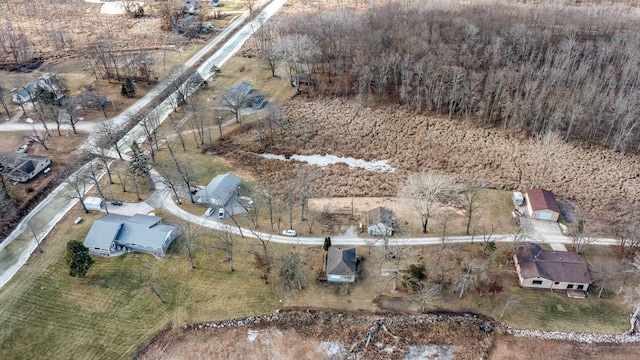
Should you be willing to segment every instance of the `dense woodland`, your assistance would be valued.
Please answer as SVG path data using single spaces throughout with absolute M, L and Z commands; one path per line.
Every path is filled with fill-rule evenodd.
M 508 131 L 523 131 L 535 136 L 554 131 L 566 140 L 577 139 L 600 143 L 617 151 L 640 152 L 640 129 L 638 125 L 640 86 L 640 25 L 636 8 L 617 4 L 571 6 L 546 2 L 539 4 L 524 4 L 433 5 L 429 2 L 394 1 L 361 9 L 345 8 L 335 12 L 319 11 L 290 15 L 276 25 L 265 26 L 259 33 L 256 42 L 262 57 L 271 67 L 284 69 L 290 75 L 307 74 L 333 85 L 325 88 L 342 95 L 355 95 L 364 102 L 396 102 L 420 112 L 430 111 L 496 126 Z

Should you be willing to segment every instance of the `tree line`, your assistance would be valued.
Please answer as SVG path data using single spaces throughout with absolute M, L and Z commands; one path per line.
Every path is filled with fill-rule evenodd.
M 257 33 L 256 40 L 261 58 L 272 69 L 291 76 L 304 74 L 322 78 L 332 84 L 319 87 L 329 89 L 339 96 L 355 95 L 364 102 L 396 102 L 420 112 L 428 111 L 500 127 L 507 131 L 521 131 L 534 135 L 557 132 L 566 140 L 586 140 L 600 143 L 617 151 L 640 151 L 640 132 L 637 126 L 640 76 L 640 51 L 637 47 L 640 24 L 627 14 L 623 6 L 594 7 L 596 5 L 568 6 L 545 3 L 529 6 L 503 4 L 458 6 L 436 6 L 413 2 L 394 1 L 358 10 L 343 8 L 335 12 L 320 12 L 289 15 L 274 25 L 266 26 Z

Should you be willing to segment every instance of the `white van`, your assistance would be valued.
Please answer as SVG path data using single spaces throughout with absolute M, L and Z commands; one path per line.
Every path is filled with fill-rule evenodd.
M 524 205 L 524 198 L 522 193 L 520 192 L 514 192 L 513 195 L 513 201 L 516 207 L 519 207 Z

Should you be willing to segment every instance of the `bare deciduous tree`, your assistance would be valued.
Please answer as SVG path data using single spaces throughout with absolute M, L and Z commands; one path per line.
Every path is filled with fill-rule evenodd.
M 584 249 L 597 240 L 601 233 L 601 227 L 595 219 L 585 210 L 575 204 L 574 207 L 576 208 L 574 221 L 571 224 L 571 238 L 576 252 L 581 253 Z
M 508 309 L 517 307 L 520 303 L 519 299 L 515 296 L 511 295 L 507 300 L 504 305 L 499 317 L 499 320 L 503 320 L 502 319 L 505 313 Z
M 7 93 L 2 85 L 0 83 L 0 104 L 4 110 L 6 114 L 7 118 L 10 118 L 11 116 L 9 109 L 8 109 L 6 97 L 7 97 Z
M 449 197 L 451 193 L 451 181 L 447 175 L 431 171 L 427 172 L 423 172 L 410 174 L 404 184 L 401 185 L 399 191 L 399 197 L 406 198 L 419 213 L 421 220 L 422 232 L 427 234 L 428 222 L 432 214 L 436 207 L 437 203 L 442 201 Z
M 436 285 L 432 285 L 422 284 L 418 292 L 419 299 L 423 312 L 434 307 L 436 303 L 440 300 L 441 296 L 441 292 L 440 287 Z
M 289 251 L 283 260 L 278 274 L 283 282 L 283 287 L 285 291 L 302 290 L 303 288 L 303 282 L 307 280 L 307 276 L 301 263 L 299 255 L 295 252 Z
M 86 194 L 88 187 L 86 175 L 80 173 L 76 173 L 68 176 L 63 182 L 68 185 L 72 189 L 72 193 L 66 196 L 69 200 L 77 199 L 80 203 L 85 213 L 90 213 L 86 206 L 84 202 L 84 197 Z
M 478 278 L 478 273 L 482 268 L 481 264 L 475 259 L 472 259 L 463 261 L 460 272 L 456 274 L 456 278 L 453 287 L 453 291 L 459 291 L 459 298 L 461 299 L 467 289 L 475 284 Z
M 41 146 L 46 150 L 50 150 L 49 149 L 46 144 L 47 144 L 49 137 L 45 131 L 37 130 L 34 125 L 32 134 L 25 136 L 29 139 L 33 141 Z
M 215 233 L 215 237 L 213 245 L 213 250 L 220 250 L 224 252 L 226 257 L 226 260 L 229 264 L 229 271 L 232 272 L 234 271 L 234 248 L 237 238 L 235 234 L 231 231 L 231 227 L 225 225 L 222 230 Z
M 621 280 L 623 270 L 620 262 L 613 259 L 599 259 L 589 264 L 589 273 L 595 285 L 600 288 L 598 295 L 599 299 L 602 295 L 603 290 L 613 290 L 619 287 L 618 281 Z
M 200 236 L 201 228 L 195 225 L 188 221 L 182 221 L 178 222 L 181 233 L 182 242 L 187 254 L 191 269 L 195 269 L 195 265 L 193 259 L 193 253 L 197 246 L 196 241 L 196 237 Z
M 122 131 L 121 127 L 116 124 L 112 119 L 108 119 L 98 123 L 97 128 L 98 135 L 101 139 L 100 144 L 107 144 L 114 149 L 117 153 L 120 160 L 124 160 L 120 150 L 118 143 Z

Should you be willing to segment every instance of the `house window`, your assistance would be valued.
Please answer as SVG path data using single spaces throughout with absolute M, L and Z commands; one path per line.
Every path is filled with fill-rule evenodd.
M 582 290 L 584 287 L 584 285 L 579 285 L 578 284 L 577 289 Z
M 567 287 L 567 289 L 573 289 L 574 285 L 572 284 L 568 284 Z
M 532 283 L 534 285 L 542 285 L 543 281 L 541 280 L 533 280 Z

